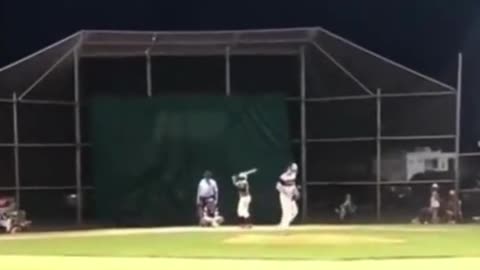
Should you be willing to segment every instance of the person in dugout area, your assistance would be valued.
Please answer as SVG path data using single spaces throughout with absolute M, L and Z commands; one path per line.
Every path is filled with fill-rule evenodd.
M 5 228 L 5 231 L 8 232 L 11 230 L 12 226 L 12 219 L 8 218 L 8 214 L 16 209 L 16 206 L 14 198 L 10 197 L 0 197 L 0 226 Z
M 451 224 L 455 224 L 463 221 L 462 205 L 462 201 L 459 198 L 455 190 L 451 190 L 450 189 L 449 194 L 447 201 L 445 212 L 447 222 Z
M 432 186 L 431 190 L 430 201 L 431 221 L 434 225 L 439 223 L 439 219 L 440 205 L 441 207 L 440 201 L 439 188 L 438 184 L 434 183 Z
M 335 210 L 339 218 L 340 222 L 347 222 L 351 220 L 356 211 L 356 205 L 353 203 L 352 198 L 350 193 L 346 194 L 345 201 L 337 208 Z
M 429 199 L 429 206 L 421 208 L 419 213 L 417 217 L 412 220 L 412 223 L 428 224 L 430 223 L 434 224 L 438 224 L 440 220 L 440 215 L 441 199 L 439 193 L 439 187 L 437 183 L 433 183 L 431 187 L 431 191 Z

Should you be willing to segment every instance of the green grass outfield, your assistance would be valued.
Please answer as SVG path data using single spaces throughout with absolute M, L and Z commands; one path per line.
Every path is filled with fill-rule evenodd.
M 480 269 L 480 226 L 300 226 L 284 231 L 271 227 L 256 227 L 250 231 L 231 227 L 219 228 L 173 228 L 89 231 L 84 232 L 20 234 L 12 236 L 0 236 L 0 258 L 3 268 L 11 270 L 20 269 L 85 269 L 101 265 L 100 269 L 190 269 L 207 268 L 211 270 L 224 269 L 244 269 L 253 267 L 257 269 L 291 269 L 296 266 L 305 269 L 318 269 L 323 266 L 332 269 L 386 269 L 399 269 L 430 264 L 437 269 Z M 449 265 L 454 268 L 443 268 Z

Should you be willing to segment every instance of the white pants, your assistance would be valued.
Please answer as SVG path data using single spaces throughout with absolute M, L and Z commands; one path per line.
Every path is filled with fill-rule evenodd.
M 221 225 L 222 222 L 223 224 L 223 217 L 219 216 L 212 217 L 206 216 L 202 218 L 205 225 L 209 225 L 213 227 L 217 227 Z
M 292 199 L 292 196 L 296 189 L 296 187 L 294 186 L 282 186 L 283 192 L 279 192 L 280 202 L 281 206 L 282 214 L 280 225 L 282 227 L 288 227 L 293 221 L 297 215 L 298 213 L 298 207 L 296 201 Z
M 12 221 L 9 217 L 8 219 L 4 219 L 0 220 L 0 226 L 5 228 L 5 229 L 7 232 L 10 231 L 12 223 Z
M 249 218 L 250 216 L 249 210 L 249 206 L 251 202 L 251 196 L 249 195 L 247 196 L 240 196 L 238 203 L 237 209 L 237 213 L 238 217 L 245 218 Z

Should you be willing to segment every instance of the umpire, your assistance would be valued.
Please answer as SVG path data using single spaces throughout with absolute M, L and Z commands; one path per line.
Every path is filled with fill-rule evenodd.
M 215 206 L 219 205 L 218 204 L 218 187 L 216 181 L 212 177 L 212 173 L 208 170 L 204 172 L 203 178 L 200 181 L 198 185 L 196 204 L 197 204 L 197 212 L 199 220 L 202 218 L 204 209 L 207 205 L 208 201 L 213 199 Z

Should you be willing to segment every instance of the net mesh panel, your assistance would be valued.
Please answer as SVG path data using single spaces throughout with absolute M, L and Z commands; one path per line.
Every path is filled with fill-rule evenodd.
M 2 126 L 0 130 L 0 143 L 9 143 L 13 141 L 13 105 L 9 103 L 0 103 L 0 122 Z
M 353 100 L 343 101 L 321 102 L 308 102 L 306 106 L 307 134 L 308 138 L 316 139 L 321 138 L 363 137 L 376 136 L 376 99 L 369 99 L 367 100 Z
M 75 186 L 76 181 L 75 174 L 75 147 L 52 147 L 48 148 L 44 147 L 41 148 L 37 147 L 21 147 L 19 153 L 21 160 L 20 165 L 21 173 L 20 177 L 21 185 L 26 187 L 31 186 L 43 187 L 48 186 L 60 187 L 65 186 Z
M 462 82 L 463 86 L 462 95 L 462 113 L 461 117 L 462 127 L 462 151 L 467 152 L 478 152 L 479 150 L 478 142 L 480 137 L 480 125 L 477 124 L 480 122 L 480 106 L 478 106 L 478 85 L 480 85 L 480 78 L 478 75 L 478 69 L 480 61 L 477 47 L 479 35 L 475 34 L 472 34 L 463 53 L 463 67 Z M 477 25 L 480 23 L 478 20 Z
M 71 101 L 75 100 L 74 99 L 74 57 L 72 53 L 59 64 L 38 84 L 32 89 L 29 94 L 25 96 L 25 99 L 54 100 Z
M 225 95 L 225 58 L 218 56 L 190 57 L 186 56 L 182 57 L 168 56 L 157 56 L 152 58 L 152 88 L 155 95 L 207 94 L 211 94 Z
M 313 142 L 309 142 L 307 150 L 307 177 L 308 181 L 333 182 L 340 182 L 345 181 L 350 182 L 375 181 L 372 166 L 372 160 L 376 154 L 375 142 L 337 142 L 333 143 Z
M 86 99 L 97 95 L 116 96 L 146 96 L 146 66 L 144 57 L 129 57 L 127 58 L 82 58 L 80 65 L 81 69 L 80 73 L 81 87 L 83 98 Z
M 460 170 L 461 188 L 464 189 L 480 188 L 480 169 L 478 165 L 480 161 L 480 156 L 473 156 L 471 157 L 461 157 L 460 162 L 460 166 L 461 166 Z
M 338 222 L 335 210 L 345 199 L 346 194 L 350 193 L 354 202 L 358 206 L 357 213 L 354 218 L 354 223 L 361 222 L 371 221 L 375 219 L 376 207 L 376 186 L 372 185 L 359 185 L 355 186 L 335 185 L 331 185 L 327 186 L 310 186 L 307 191 L 309 200 L 308 207 L 309 220 L 312 222 Z
M 421 97 L 387 98 L 382 99 L 382 136 L 413 136 L 418 135 L 422 136 L 435 135 L 455 135 L 455 96 L 449 95 L 447 96 Z M 407 153 L 415 152 L 427 148 L 436 151 L 451 153 L 455 152 L 454 139 L 434 139 L 395 141 L 382 140 L 382 181 L 404 181 L 408 180 L 406 158 Z M 449 161 L 449 170 L 445 172 L 422 172 L 413 176 L 412 181 L 419 180 L 429 180 L 434 181 L 438 179 L 447 180 L 454 180 L 454 166 L 453 161 Z
M 387 98 L 382 99 L 382 135 L 386 136 L 435 135 L 455 135 L 455 104 L 456 100 L 455 95 L 448 95 L 446 96 L 415 97 Z
M 18 104 L 18 123 L 19 141 L 22 143 L 71 143 L 75 141 L 75 129 L 74 106 L 34 104 Z
M 299 60 L 298 56 L 233 56 L 231 59 L 231 83 L 232 93 L 236 95 L 240 94 L 262 94 L 270 92 L 275 93 L 281 92 L 289 96 L 298 97 L 300 93 L 300 85 Z
M 289 117 L 289 124 L 291 137 L 296 140 L 300 140 L 301 136 L 301 121 L 299 121 L 301 112 L 301 106 L 299 101 L 288 101 L 287 104 L 288 113 Z M 295 160 L 299 160 L 301 159 L 297 159 Z
M 385 61 L 347 43 L 342 40 L 324 32 L 319 32 L 315 40 L 316 43 L 331 54 L 340 64 L 350 71 L 362 82 L 371 89 L 380 89 L 387 93 L 425 92 L 430 92 L 452 90 L 448 87 L 434 83 L 408 71 Z
M 338 67 L 321 52 L 312 46 L 309 46 L 307 50 L 306 67 L 306 79 L 307 97 L 334 97 L 338 96 L 361 95 L 367 94 L 362 88 L 349 77 Z
M 329 182 L 344 181 L 374 181 L 374 175 L 372 174 L 371 161 L 376 156 L 376 146 L 375 142 L 364 141 L 354 142 L 318 142 L 312 141 L 308 143 L 307 155 L 308 181 L 315 181 Z M 310 102 L 306 104 L 307 120 L 307 137 L 313 139 L 327 138 L 376 137 L 376 103 L 375 99 L 367 99 L 365 100 L 357 100 L 322 102 Z
M 406 160 L 406 154 L 410 152 L 416 152 L 417 150 L 421 150 L 427 147 L 434 151 L 440 151 L 448 153 L 454 153 L 454 139 L 437 139 L 433 140 L 419 140 L 397 141 L 382 141 L 382 181 L 407 181 Z M 420 180 L 429 180 L 433 181 L 438 180 L 454 180 L 454 165 L 452 160 L 449 164 L 449 170 L 445 172 L 428 172 L 415 174 L 411 180 L 411 181 Z M 371 162 L 374 163 L 373 159 Z
M 37 228 L 41 228 L 43 224 L 52 226 L 52 224 L 57 227 L 72 225 L 75 223 L 75 207 L 71 205 L 67 202 L 67 195 L 76 193 L 74 189 L 68 189 L 66 190 L 22 190 L 20 194 L 20 200 L 21 208 L 27 210 L 27 218 L 32 220 Z
M 4 147 L 0 147 L 0 170 L 1 174 L 0 181 L 0 186 L 3 187 L 12 187 L 15 185 L 14 170 L 14 152 L 13 148 Z
M 81 171 L 82 173 L 82 185 L 89 186 L 87 187 L 92 187 L 94 183 L 93 174 L 92 153 L 93 152 L 91 146 L 87 147 L 83 147 L 82 150 L 82 161 L 81 159 L 82 167 Z
M 74 46 L 78 40 L 78 35 L 75 35 L 44 51 L 31 57 L 29 57 L 15 65 L 6 68 L 0 69 L 0 98 L 11 98 L 13 91 L 19 94 L 29 88 L 38 78 L 58 61 L 63 58 L 63 61 L 51 72 L 52 77 L 47 77 L 47 81 L 38 85 L 44 92 L 40 94 L 38 92 L 36 97 L 43 96 L 47 96 L 51 99 L 62 99 L 74 92 L 73 89 L 66 91 L 67 87 L 71 81 L 69 79 L 71 75 L 72 67 L 71 55 Z
M 421 208 L 428 207 L 430 202 L 429 201 L 431 189 L 431 184 L 415 184 L 413 185 L 404 184 L 400 185 L 383 185 L 381 190 L 382 210 L 382 219 L 392 222 L 402 222 L 409 221 L 418 216 Z M 441 199 L 446 201 L 449 190 L 454 188 L 453 184 L 439 184 L 439 191 Z
M 0 147 L 0 186 L 5 187 L 14 186 L 15 181 L 14 178 L 14 165 L 13 148 L 4 147 Z M 0 103 L 0 121 L 1 125 L 0 132 L 0 143 L 13 143 L 13 105 L 9 103 Z
M 279 175 L 291 157 L 285 103 L 282 97 L 246 97 L 242 98 L 204 97 L 165 97 L 148 100 L 123 100 L 99 99 L 94 102 L 93 117 L 95 176 L 98 212 L 101 218 L 116 219 L 144 224 L 190 224 L 195 221 L 195 199 L 197 184 L 204 170 L 211 169 L 220 187 L 220 209 L 229 221 L 234 220 L 237 195 L 230 178 L 232 173 L 257 166 L 260 170 L 251 180 L 253 199 L 253 211 L 256 222 L 275 222 L 278 215 L 278 198 L 274 187 Z

